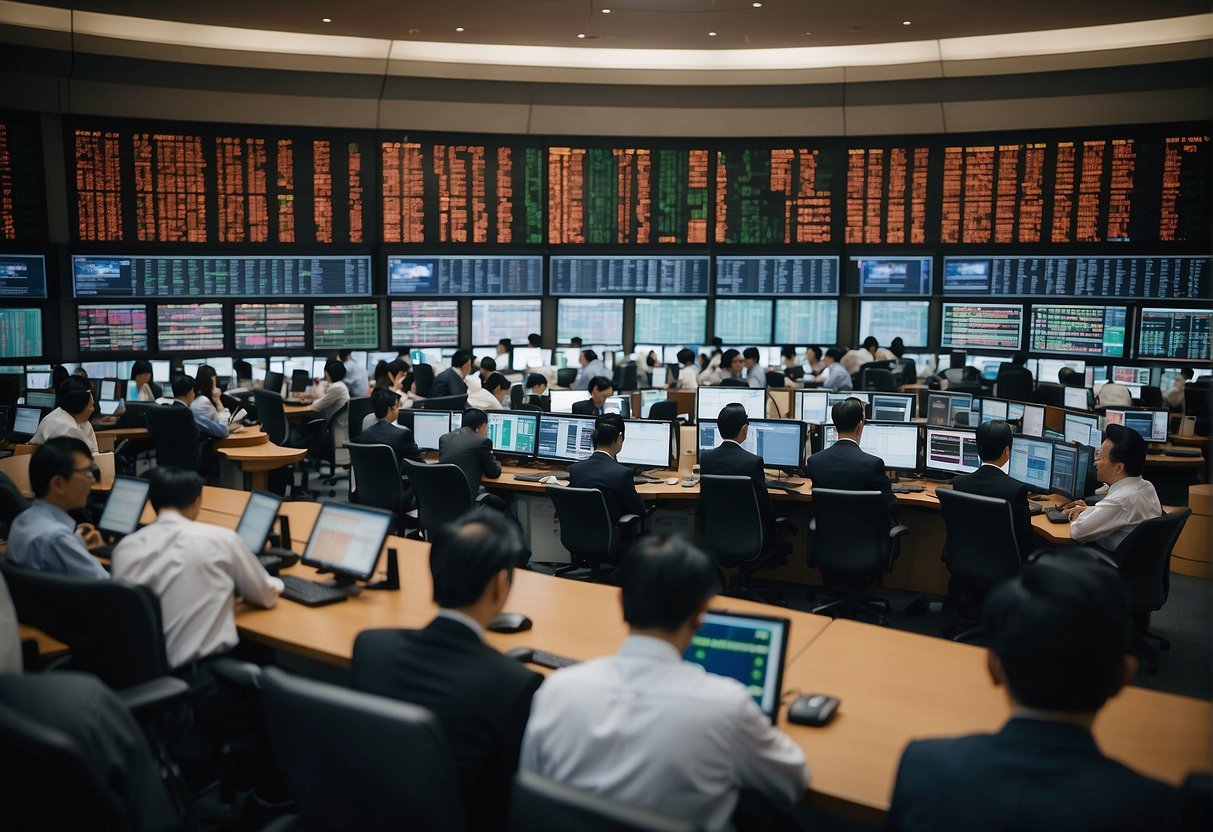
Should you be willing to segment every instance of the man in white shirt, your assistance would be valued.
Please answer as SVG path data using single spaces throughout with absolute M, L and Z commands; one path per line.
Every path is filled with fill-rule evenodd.
M 1191 368 L 1185 367 L 1177 374 L 1172 383 L 1163 393 L 1163 397 L 1166 404 L 1171 410 L 1182 410 L 1184 406 L 1184 391 L 1186 382 L 1193 378 L 1194 372 Z
M 866 349 L 853 349 L 844 353 L 839 362 L 849 375 L 853 375 L 858 372 L 861 366 L 872 361 L 874 356 Z
M 1099 481 L 1107 484 L 1109 488 L 1105 496 L 1093 506 L 1080 499 L 1063 507 L 1070 519 L 1070 534 L 1076 542 L 1093 543 L 1110 552 L 1115 550 L 1141 521 L 1162 515 L 1162 508 L 1154 486 L 1142 478 L 1147 452 L 1146 442 L 1136 431 L 1119 424 L 1109 424 L 1095 461 L 1096 475 Z
M 536 692 L 522 747 L 520 769 L 608 798 L 649 808 L 693 823 L 706 830 L 729 830 L 742 788 L 782 803 L 792 803 L 803 793 L 807 780 L 804 753 L 769 721 L 740 682 L 710 674 L 681 658 L 719 586 L 712 559 L 684 538 L 651 538 L 641 541 L 623 558 L 621 600 L 630 633 L 618 654 L 558 670 Z
M 698 379 L 699 371 L 695 362 L 696 358 L 695 352 L 684 347 L 677 353 L 677 358 L 680 365 L 676 381 L 669 386 L 673 389 L 696 390 L 699 385 Z
M 1101 407 L 1132 407 L 1132 396 L 1128 387 L 1115 382 L 1106 382 L 1096 396 L 1096 404 Z
M 482 382 L 481 386 L 473 390 L 469 384 L 467 408 L 478 408 L 484 410 L 504 410 L 503 402 L 510 389 L 510 383 L 502 374 L 494 372 Z
M 38 445 L 43 443 L 48 439 L 60 436 L 67 436 L 79 439 L 85 443 L 95 455 L 98 451 L 97 441 L 94 429 L 89 420 L 95 410 L 91 388 L 85 380 L 68 378 L 59 388 L 59 406 L 44 417 L 39 424 L 36 432 L 30 440 L 30 444 Z

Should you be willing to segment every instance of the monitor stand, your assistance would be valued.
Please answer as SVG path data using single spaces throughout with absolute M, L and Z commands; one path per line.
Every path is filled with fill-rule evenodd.
M 344 575 L 333 575 L 332 579 L 327 580 L 315 581 L 321 585 L 345 590 L 347 596 L 353 596 L 361 593 L 363 589 L 356 578 Z M 327 570 L 316 570 L 321 574 L 325 574 Z

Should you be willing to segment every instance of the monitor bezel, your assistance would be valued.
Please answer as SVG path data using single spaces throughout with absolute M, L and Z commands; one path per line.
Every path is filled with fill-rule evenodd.
M 300 559 L 302 564 L 334 575 L 339 582 L 350 580 L 364 582 L 369 580 L 374 574 L 388 537 L 392 534 L 396 522 L 393 513 L 386 510 L 364 505 L 341 503 L 326 499 L 320 503 L 320 511 L 317 516 Z M 337 511 L 352 511 L 380 518 L 384 523 L 384 531 L 376 554 L 366 572 L 358 572 L 353 569 L 323 561 L 311 556 L 316 531 L 321 525 L 321 519 L 330 508 Z

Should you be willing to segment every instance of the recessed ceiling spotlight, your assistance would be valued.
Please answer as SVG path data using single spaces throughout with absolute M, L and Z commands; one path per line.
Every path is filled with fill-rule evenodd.
M 753 2 L 751 7 L 757 8 L 761 8 L 763 4 L 761 3 L 763 2 Z
M 322 22 L 327 24 L 332 22 L 332 18 L 324 17 L 326 18 L 322 18 Z
M 803 35 L 807 36 L 811 36 L 813 32 L 809 31 L 805 31 L 804 33 L 803 31 Z
M 465 31 L 464 27 L 455 27 L 455 31 L 460 33 Z
M 576 36 L 580 39 L 584 39 L 586 38 L 586 34 L 584 33 L 580 33 Z
M 609 14 L 611 13 L 611 9 L 609 8 L 604 8 L 600 11 L 604 14 Z
M 717 32 L 713 31 L 708 32 L 708 37 L 715 37 L 717 36 Z
M 911 25 L 911 21 L 909 20 L 905 20 L 901 22 L 903 26 L 909 26 Z

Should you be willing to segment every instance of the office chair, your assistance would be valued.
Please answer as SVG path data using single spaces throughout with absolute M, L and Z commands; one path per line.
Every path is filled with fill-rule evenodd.
M 1034 394 L 1034 399 L 1035 403 L 1062 408 L 1065 402 L 1064 393 L 1064 387 L 1059 384 L 1044 382 L 1037 384 Z
M 999 368 L 994 387 L 994 396 L 1003 399 L 1025 402 L 1033 401 L 1034 383 L 1032 375 L 1026 368 L 1009 363 L 1001 363 Z
M 158 466 L 169 466 L 197 471 L 205 477 L 212 467 L 213 458 L 204 459 L 201 438 L 191 408 L 181 405 L 155 406 L 146 413 L 148 424 L 153 438 Z
M 1005 500 L 947 489 L 939 489 L 936 494 L 939 500 L 947 533 L 942 559 L 947 566 L 952 579 L 949 588 L 963 612 L 973 611 L 972 620 L 962 621 L 945 629 L 945 635 L 950 635 L 954 641 L 965 641 L 983 634 L 980 611 L 986 593 L 1001 581 L 1014 576 L 1023 567 L 1010 504 Z
M 457 411 L 462 411 L 466 409 L 467 405 L 467 393 L 458 395 L 430 398 L 417 401 L 414 406 L 419 409 Z
M 1149 630 L 1150 612 L 1161 609 L 1169 595 L 1169 563 L 1172 550 L 1192 512 L 1191 508 L 1185 507 L 1176 511 L 1143 521 L 1126 537 L 1110 556 L 1117 565 L 1131 596 L 1135 647 L 1143 657 L 1148 675 L 1156 675 L 1158 667 L 1158 650 L 1169 650 L 1169 640 Z M 1148 639 L 1156 640 L 1160 645 L 1156 650 Z
M 374 413 L 369 396 L 350 398 L 348 416 L 348 442 L 357 442 L 363 428 L 363 423 L 368 415 Z
M 1139 401 L 1141 407 L 1160 409 L 1165 407 L 1162 396 L 1162 392 L 1160 388 L 1156 386 L 1143 386 L 1141 389 L 1141 395 Z
M 613 375 L 613 384 L 616 391 L 633 391 L 638 389 L 638 369 L 635 362 L 629 362 L 621 367 L 615 367 Z
M 571 553 L 571 565 L 556 570 L 553 574 L 596 582 L 602 577 L 604 565 L 619 566 L 623 552 L 642 531 L 642 518 L 634 514 L 622 515 L 616 523 L 612 523 L 604 496 L 599 489 L 573 487 L 549 484 L 545 486 L 545 492 L 553 504 L 560 527 L 561 544 Z
M 451 463 L 427 464 L 404 459 L 404 470 L 413 486 L 418 502 L 418 518 L 420 527 L 426 538 L 443 525 L 454 521 L 473 507 L 472 493 L 466 476 L 462 469 Z
M 309 421 L 305 427 L 310 455 L 319 473 L 322 463 L 329 463 L 329 474 L 321 480 L 322 484 L 330 486 L 329 497 L 336 496 L 335 484 L 339 481 L 350 477 L 348 470 L 350 466 L 349 454 L 345 447 L 349 440 L 349 419 L 350 403 L 346 402 L 326 420 L 317 418 Z M 338 473 L 337 468 L 346 468 L 348 473 Z
M 964 382 L 950 383 L 948 387 L 948 392 L 969 393 L 975 397 L 979 397 L 983 395 L 984 391 L 983 385 L 979 382 L 973 381 L 962 381 Z
M 524 403 L 525 391 L 522 384 L 518 383 L 511 386 L 510 391 L 510 405 L 512 409 L 518 409 L 519 406 Z
M 556 374 L 556 387 L 567 388 L 571 387 L 575 380 L 578 373 L 578 368 L 558 368 Z
M 580 832 L 695 832 L 700 828 L 690 821 L 671 818 L 649 809 L 615 801 L 546 779 L 531 772 L 519 772 L 515 779 L 511 795 L 508 832 L 566 832 L 571 829 Z
M 767 388 L 784 388 L 786 385 L 786 377 L 784 373 L 780 371 L 767 370 L 765 373 L 766 384 Z
M 539 413 L 546 412 L 538 405 L 524 402 L 511 409 L 516 411 L 527 412 L 534 412 Z
M 289 427 L 285 414 L 283 398 L 277 393 L 257 388 L 252 391 L 253 400 L 263 432 L 268 436 L 270 442 L 280 446 L 288 446 L 290 434 Z
M 343 829 L 382 830 L 407 828 L 454 832 L 466 829 L 462 797 L 452 754 L 441 726 L 430 711 L 411 704 L 291 675 L 269 666 L 261 675 L 262 701 L 271 747 L 287 782 L 305 829 Z
M 312 378 L 310 374 L 307 370 L 299 369 L 292 370 L 290 381 L 290 393 L 297 393 L 305 392 L 312 383 Z
M 21 512 L 28 508 L 30 504 L 22 495 L 18 487 L 4 471 L 0 470 L 0 524 L 8 525 Z
M 864 391 L 889 392 L 896 392 L 898 388 L 897 381 L 894 375 L 890 370 L 877 367 L 871 367 L 865 366 L 860 369 L 860 389 Z
M 407 531 L 417 527 L 416 512 L 409 513 L 406 501 L 407 497 L 394 452 L 389 445 L 348 443 L 346 447 L 351 461 L 352 473 L 351 481 L 354 485 L 350 493 L 350 502 L 391 510 L 396 520 L 396 533 L 404 535 Z
M 737 475 L 703 475 L 700 480 L 700 520 L 699 541 L 714 556 L 720 568 L 738 568 L 738 573 L 728 588 L 729 594 L 760 601 L 764 600 L 749 578 L 753 571 L 774 567 L 786 561 L 787 548 L 783 539 L 788 530 L 786 518 L 776 518 L 771 529 L 763 518 L 753 482 L 749 477 Z
M 418 363 L 413 365 L 413 376 L 416 395 L 423 397 L 428 397 L 434 380 L 435 374 L 432 365 L 425 363 Z
M 653 403 L 650 407 L 649 414 L 647 418 L 651 420 L 662 421 L 677 422 L 677 413 L 678 401 L 671 399 L 665 399 Z
M 814 487 L 812 494 L 814 513 L 809 565 L 820 569 L 828 586 L 843 589 L 843 597 L 811 610 L 817 613 L 875 617 L 877 623 L 887 627 L 887 619 L 877 611 L 877 604 L 891 611 L 888 601 L 861 592 L 869 583 L 878 582 L 882 573 L 889 571 L 897 554 L 899 538 L 910 532 L 905 525 L 886 525 L 888 509 L 879 491 L 847 491 Z
M 743 379 L 729 377 L 721 380 L 718 386 L 723 387 L 749 387 L 748 383 Z

